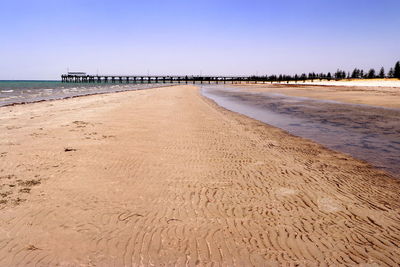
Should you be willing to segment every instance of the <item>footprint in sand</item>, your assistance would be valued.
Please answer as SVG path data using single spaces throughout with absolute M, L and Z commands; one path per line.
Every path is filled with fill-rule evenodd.
M 9 130 L 18 129 L 23 127 L 15 126 L 6 126 L 6 129 Z
M 19 186 L 31 187 L 37 185 L 41 184 L 41 183 L 40 179 L 34 180 L 36 179 L 31 179 L 33 180 L 28 180 L 24 181 L 20 180 L 17 180 Z
M 84 121 L 74 121 L 73 124 L 75 124 L 77 128 L 82 128 L 86 127 L 89 123 Z
M 24 193 L 30 193 L 31 189 L 29 188 L 23 188 L 19 190 L 19 192 Z

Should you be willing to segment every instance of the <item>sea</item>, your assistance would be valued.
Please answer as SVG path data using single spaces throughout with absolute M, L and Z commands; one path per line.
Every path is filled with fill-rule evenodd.
M 63 83 L 59 81 L 44 81 L 46 80 L 38 81 L 39 80 L 31 81 L 8 81 L 4 80 L 0 82 L 0 106 L 4 106 L 50 100 L 60 99 L 94 94 L 118 92 L 145 89 L 164 86 L 163 84 L 149 83 L 71 83 Z

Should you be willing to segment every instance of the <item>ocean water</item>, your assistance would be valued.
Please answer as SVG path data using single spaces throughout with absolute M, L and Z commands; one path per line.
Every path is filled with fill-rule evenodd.
M 349 104 L 340 102 L 288 96 L 281 94 L 261 92 L 251 92 L 245 91 L 238 87 L 218 86 L 203 86 L 201 90 L 203 95 L 213 100 L 221 106 L 232 111 L 240 113 L 284 130 L 294 135 L 312 140 L 334 150 L 348 154 L 354 157 L 368 162 L 376 167 L 384 170 L 396 177 L 400 178 L 400 109 L 395 109 L 364 105 Z
M 13 104 L 34 102 L 48 100 L 60 99 L 78 96 L 88 95 L 102 93 L 107 93 L 123 91 L 136 90 L 165 86 L 164 84 L 132 83 L 129 84 L 123 83 L 63 83 L 59 81 L 0 81 L 0 106 L 4 106 Z

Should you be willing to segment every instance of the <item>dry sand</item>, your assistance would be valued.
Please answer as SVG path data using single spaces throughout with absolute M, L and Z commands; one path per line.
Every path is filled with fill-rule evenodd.
M 400 261 L 400 182 L 362 162 L 237 114 L 224 110 L 200 95 L 197 88 L 189 85 L 94 96 L 0 108 L 0 208 L 0 266 L 29 265 L 129 266 L 134 265 L 204 265 L 214 263 L 230 266 L 258 266 L 278 264 L 306 265 L 373 264 L 396 266 Z
M 400 108 L 400 87 L 375 87 L 370 84 L 365 83 L 364 86 L 351 85 L 345 86 L 334 84 L 330 85 L 304 84 L 299 82 L 298 84 L 264 84 L 260 83 L 256 84 L 236 84 L 233 86 L 237 86 L 247 88 L 251 91 L 260 92 L 270 92 L 279 93 L 292 96 L 313 98 L 317 99 L 332 100 L 346 103 L 371 105 L 392 108 Z

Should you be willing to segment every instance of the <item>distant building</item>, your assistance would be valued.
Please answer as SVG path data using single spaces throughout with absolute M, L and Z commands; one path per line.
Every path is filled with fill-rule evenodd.
M 68 72 L 68 75 L 81 76 L 86 76 L 87 75 L 86 72 Z

